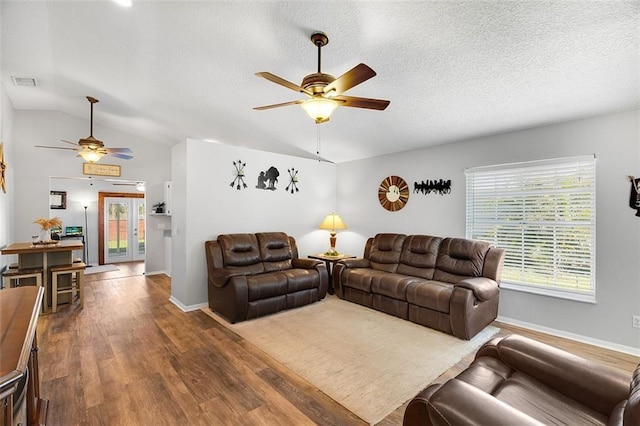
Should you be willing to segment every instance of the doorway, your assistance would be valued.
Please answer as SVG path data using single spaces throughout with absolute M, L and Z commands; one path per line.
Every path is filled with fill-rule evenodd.
M 104 264 L 141 261 L 145 259 L 146 245 L 145 224 L 146 208 L 144 194 L 105 192 L 98 192 L 98 228 L 99 264 Z

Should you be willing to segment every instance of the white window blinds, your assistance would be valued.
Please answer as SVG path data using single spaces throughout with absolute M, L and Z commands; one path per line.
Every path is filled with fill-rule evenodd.
M 486 240 L 505 250 L 505 262 L 502 278 L 503 287 L 577 300 L 595 302 L 595 158 L 591 156 L 577 157 L 466 169 L 466 233 L 468 238 Z

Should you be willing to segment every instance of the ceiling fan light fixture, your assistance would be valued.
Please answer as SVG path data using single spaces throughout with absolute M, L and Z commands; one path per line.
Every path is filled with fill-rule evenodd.
M 79 150 L 79 155 L 86 161 L 90 163 L 93 163 L 98 161 L 104 154 L 104 153 L 93 150 L 88 149 L 84 149 L 80 151 Z
M 317 124 L 328 121 L 333 111 L 337 108 L 339 104 L 337 101 L 320 96 L 316 96 L 304 101 L 301 105 L 302 107 L 312 119 L 314 119 Z

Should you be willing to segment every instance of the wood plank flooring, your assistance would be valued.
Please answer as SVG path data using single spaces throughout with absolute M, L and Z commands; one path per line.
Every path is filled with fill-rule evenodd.
M 50 401 L 48 425 L 301 425 L 365 425 L 363 421 L 314 387 L 229 330 L 200 311 L 184 313 L 170 302 L 170 279 L 163 275 L 143 276 L 140 264 L 119 264 L 120 271 L 86 275 L 85 308 L 80 310 L 77 304 L 61 308 L 56 314 L 41 315 L 38 327 L 39 354 L 42 396 Z M 497 323 L 502 329 L 501 334 L 520 333 L 627 371 L 632 371 L 640 360 L 635 357 Z M 441 376 L 440 381 L 453 377 L 472 361 L 474 355 L 469 355 Z M 403 405 L 385 418 L 379 425 L 402 425 Z

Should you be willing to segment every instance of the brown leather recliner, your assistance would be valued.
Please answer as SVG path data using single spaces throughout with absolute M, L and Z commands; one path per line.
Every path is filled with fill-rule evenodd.
M 458 238 L 444 238 L 426 235 L 412 235 L 381 233 L 367 240 L 362 258 L 340 260 L 333 269 L 333 286 L 338 297 L 450 334 L 462 339 L 471 339 L 498 316 L 499 289 L 505 253 L 503 249 L 491 246 L 488 242 Z
M 422 425 L 489 425 L 493 426 L 534 425 L 613 425 L 640 426 L 640 364 L 632 375 L 516 334 L 502 338 L 492 339 L 479 349 L 473 363 L 464 371 L 444 384 L 437 384 L 429 386 L 410 401 L 405 411 L 403 424 L 407 426 Z
M 280 232 L 251 234 L 233 234 L 219 235 L 217 240 L 206 241 L 205 245 L 208 273 L 208 297 L 210 309 L 233 323 L 309 304 L 323 299 L 326 295 L 328 287 L 328 274 L 324 261 L 299 258 L 295 239 Z

